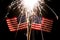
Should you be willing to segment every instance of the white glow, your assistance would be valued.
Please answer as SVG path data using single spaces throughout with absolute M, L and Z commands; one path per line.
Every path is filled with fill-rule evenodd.
M 38 1 L 39 0 L 23 0 L 24 7 L 25 6 L 28 10 L 26 11 L 30 11 L 33 10 L 34 6 L 37 5 Z
M 37 6 L 38 8 L 41 8 L 39 7 L 40 3 L 44 3 L 44 0 L 22 0 L 20 5 L 22 5 L 21 9 L 22 9 L 23 12 L 22 12 L 23 14 L 25 13 L 26 14 L 27 13 L 26 17 L 27 15 L 30 16 L 37 13 L 36 12 L 39 11 L 37 10 Z M 20 6 L 17 7 L 20 8 Z M 34 11 L 34 10 L 36 10 Z M 25 11 L 24 11 L 25 10 Z M 23 12 L 24 12 L 24 13 Z

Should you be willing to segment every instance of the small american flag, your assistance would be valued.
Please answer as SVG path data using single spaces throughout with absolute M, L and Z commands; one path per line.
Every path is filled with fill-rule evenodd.
M 31 24 L 31 28 L 35 30 L 40 30 L 41 32 L 41 30 L 46 32 L 50 32 L 52 28 L 53 20 L 51 20 L 47 18 L 44 18 L 43 16 L 41 23 L 33 23 Z
M 6 19 L 8 27 L 10 31 L 16 31 L 17 29 L 17 24 L 18 26 L 17 19 L 16 17 L 12 18 L 8 18 Z
M 41 28 L 42 26 L 42 31 L 49 32 L 51 32 L 52 28 L 53 20 L 46 18 L 43 17 L 42 19 L 42 23 Z

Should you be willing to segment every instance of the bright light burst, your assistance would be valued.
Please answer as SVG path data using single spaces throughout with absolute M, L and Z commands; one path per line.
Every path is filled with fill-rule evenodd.
M 35 11 L 38 6 L 39 8 L 39 2 L 41 2 L 41 3 L 45 1 L 39 0 L 22 0 L 23 9 L 24 7 L 26 10 L 27 13 L 28 11 L 28 16 L 32 15 L 34 12 L 34 14 L 36 13 L 32 10 L 35 9 Z
M 23 15 L 25 12 L 26 16 L 28 15 L 29 16 L 30 16 L 34 14 L 36 14 L 37 10 L 38 11 L 37 7 L 38 7 L 40 11 L 42 6 L 41 4 L 44 3 L 44 0 L 17 0 L 13 2 L 12 2 L 10 6 L 8 7 L 10 8 L 14 6 L 16 4 L 18 5 L 16 6 L 12 9 L 16 9 L 17 6 L 19 10 Z M 26 13 L 27 13 L 28 14 L 26 14 Z
M 41 4 L 44 3 L 44 0 L 17 0 L 11 3 L 11 5 L 9 6 L 9 8 L 13 7 L 14 5 L 16 5 L 13 9 L 16 9 L 16 7 L 18 8 L 20 13 L 25 14 L 29 18 L 30 16 L 34 14 L 35 15 L 37 12 L 39 7 L 39 12 L 41 12 L 40 10 L 41 10 L 42 5 Z M 16 4 L 17 4 L 17 5 Z
M 34 6 L 37 5 L 38 1 L 39 0 L 23 0 L 23 2 L 24 6 L 28 9 L 26 10 L 29 11 L 33 10 Z

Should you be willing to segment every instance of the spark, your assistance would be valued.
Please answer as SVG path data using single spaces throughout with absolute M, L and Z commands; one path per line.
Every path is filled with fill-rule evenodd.
M 13 2 L 12 2 L 10 6 L 8 7 L 10 8 L 16 4 L 18 4 L 12 9 L 15 9 L 17 7 L 22 14 L 26 13 L 25 14 L 27 13 L 29 17 L 30 16 L 36 13 L 34 10 L 37 10 L 37 6 L 38 8 L 40 4 L 45 2 L 43 1 L 45 0 L 17 0 Z M 24 11 L 25 9 L 25 13 Z M 40 2 L 40 3 L 39 4 L 39 2 Z
M 27 12 L 28 16 L 30 16 L 34 14 L 35 13 L 34 10 L 35 8 L 35 11 L 38 6 L 39 8 L 39 2 L 44 3 L 44 1 L 42 0 L 22 0 L 22 2 L 21 2 L 23 6 L 22 9 L 24 8 L 26 11 L 24 12 Z
M 33 9 L 36 4 L 37 6 L 38 0 L 23 0 L 24 7 L 25 6 L 28 10 L 26 11 L 29 11 Z

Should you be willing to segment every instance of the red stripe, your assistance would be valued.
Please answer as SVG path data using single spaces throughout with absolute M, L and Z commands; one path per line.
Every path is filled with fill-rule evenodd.
M 33 28 L 32 26 L 32 29 L 37 30 L 42 30 L 39 28 Z
M 23 27 L 27 27 L 27 25 L 24 25 L 20 26 L 20 28 Z
M 54 23 L 42 23 L 42 25 L 52 25 Z
M 27 28 L 28 24 L 29 23 L 23 22 L 25 23 L 21 23 L 19 26 L 19 29 L 23 29 Z
M 53 21 L 47 18 L 44 18 L 43 16 L 42 20 L 45 20 L 53 22 Z
M 9 26 L 9 30 L 12 31 L 16 31 L 18 29 L 16 29 L 11 26 L 10 28 Z
M 12 18 L 9 20 L 17 20 L 17 18 Z
M 11 20 L 10 19 L 6 19 L 7 22 Z
M 7 21 L 7 23 L 10 23 L 10 21 Z
M 54 24 L 51 22 L 42 22 L 42 24 Z
M 13 26 L 8 26 L 9 28 Z
M 26 21 L 25 23 L 21 23 L 20 25 L 24 25 L 27 24 Z
M 31 27 L 32 26 L 31 28 L 36 30 L 40 30 L 41 28 L 41 24 L 32 23 Z
M 51 28 L 53 26 L 48 26 L 45 25 L 41 27 L 47 28 Z
M 51 30 L 51 28 L 41 28 L 47 30 Z
M 12 22 L 17 22 L 17 20 L 9 20 Z
M 18 25 L 21 26 L 27 26 L 27 24 L 22 24 L 24 25 Z
M 50 30 L 44 30 L 44 29 L 41 31 L 50 32 L 52 31 Z
M 21 29 L 26 29 L 26 27 L 21 27 L 23 28 L 18 28 Z
M 9 27 L 11 24 L 8 24 Z
M 16 31 L 14 28 L 13 30 L 9 30 L 12 31 Z

